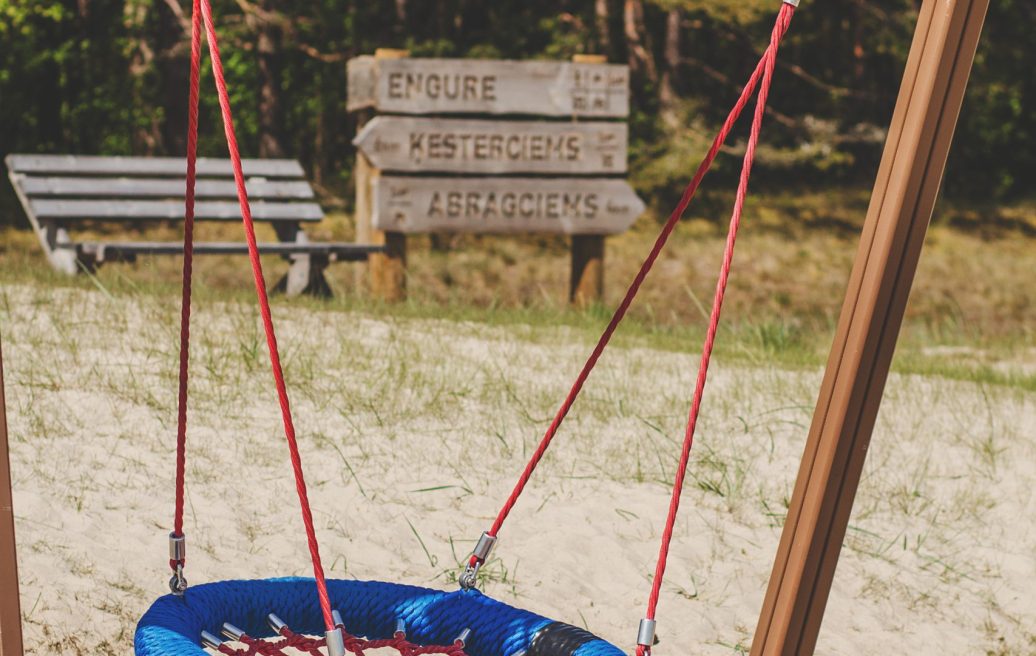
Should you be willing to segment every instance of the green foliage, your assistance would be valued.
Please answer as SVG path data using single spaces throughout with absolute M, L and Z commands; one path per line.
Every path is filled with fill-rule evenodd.
M 262 136 L 275 125 L 284 154 L 300 158 L 323 190 L 348 198 L 355 118 L 346 113 L 346 59 L 382 47 L 408 48 L 416 56 L 567 59 L 579 52 L 604 52 L 613 61 L 633 63 L 632 175 L 641 193 L 663 212 L 672 204 L 755 62 L 770 32 L 777 0 L 554 0 L 375 0 L 317 0 L 295 4 L 282 0 L 213 0 L 240 141 L 246 154 L 258 155 Z M 166 155 L 184 152 L 190 0 L 0 0 L 0 155 L 14 151 Z M 866 182 L 873 178 L 916 18 L 916 0 L 829 0 L 803 3 L 783 49 L 755 185 L 824 185 Z M 1030 171 L 1036 170 L 1036 79 L 1031 70 L 1036 44 L 1026 32 L 1036 20 L 1036 5 L 1029 0 L 999 0 L 992 5 L 945 189 L 955 197 L 986 202 L 1029 193 Z M 201 112 L 201 151 L 213 157 L 226 152 L 210 73 L 204 73 Z M 272 36 L 272 85 L 280 105 L 263 117 L 259 37 L 263 32 Z M 741 125 L 714 174 L 723 181 L 734 175 L 745 132 Z M 0 196 L 0 222 L 16 215 L 10 191 L 4 184 Z M 667 19 L 677 16 L 680 30 L 674 63 L 667 39 Z M 625 5 L 643 7 L 638 24 L 630 24 Z M 630 29 L 641 34 L 643 52 L 629 46 Z M 662 102 L 663 76 L 677 93 Z
M 947 191 L 955 195 L 989 202 L 1017 193 L 1032 194 L 1033 173 L 1036 169 L 1036 76 L 1033 72 L 1033 63 L 1036 59 L 1036 44 L 1031 37 L 1030 27 L 1036 20 L 1036 4 L 1028 0 L 998 0 L 991 4 L 983 38 L 957 132 L 958 137 L 948 171 Z

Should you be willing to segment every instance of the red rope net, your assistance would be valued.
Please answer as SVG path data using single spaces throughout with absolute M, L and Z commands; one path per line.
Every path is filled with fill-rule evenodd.
M 285 627 L 280 630 L 278 638 L 256 639 L 244 634 L 237 636 L 235 640 L 240 646 L 223 643 L 216 647 L 216 651 L 231 656 L 296 656 L 303 654 L 314 656 L 324 656 L 327 644 L 326 639 L 312 637 L 296 633 Z M 442 655 L 447 656 L 467 656 L 464 650 L 464 644 L 459 640 L 448 646 L 423 646 L 411 643 L 400 631 L 392 639 L 368 640 L 346 634 L 344 644 L 346 651 L 359 656 L 365 656 L 366 652 L 386 648 L 394 649 L 402 656 Z

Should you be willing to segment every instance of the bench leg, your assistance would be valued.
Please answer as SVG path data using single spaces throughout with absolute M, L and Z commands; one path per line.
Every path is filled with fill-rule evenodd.
M 324 269 L 329 265 L 329 259 L 326 255 L 306 254 L 294 254 L 287 257 L 291 263 L 288 271 L 275 286 L 274 290 L 289 296 L 296 296 L 304 294 L 320 297 L 332 297 L 331 289 L 324 275 Z M 308 243 L 309 239 L 299 224 L 279 224 L 274 227 L 280 242 L 301 244 Z
M 75 275 L 80 272 L 77 253 L 65 228 L 53 223 L 44 223 L 38 232 L 49 262 L 55 270 L 68 275 Z
M 77 262 L 77 254 L 66 229 L 62 225 L 50 220 L 38 220 L 29 199 L 23 191 L 24 174 L 16 173 L 12 170 L 8 175 L 16 195 L 39 240 L 49 263 L 55 270 L 68 275 L 75 275 L 81 270 Z
M 324 298 L 328 298 L 333 295 L 330 287 L 324 275 L 324 270 L 330 262 L 326 256 L 318 255 L 293 255 L 289 257 L 291 264 L 288 271 L 278 282 L 274 287 L 274 291 L 290 296 L 296 296 L 304 294 Z

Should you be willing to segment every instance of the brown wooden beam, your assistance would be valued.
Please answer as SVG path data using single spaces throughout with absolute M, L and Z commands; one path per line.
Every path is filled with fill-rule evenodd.
M 361 152 L 357 151 L 357 158 L 354 173 L 356 188 L 356 201 L 355 212 L 357 241 L 362 244 L 370 244 L 383 247 L 381 251 L 371 254 L 367 260 L 368 264 L 370 291 L 374 297 L 389 302 L 398 302 L 406 299 L 406 235 L 398 232 L 385 232 L 375 229 L 372 224 L 374 206 L 373 185 L 380 173 Z M 378 48 L 375 53 L 375 59 L 401 59 L 409 56 L 409 50 Z M 357 131 L 371 118 L 372 112 L 366 109 L 358 116 Z
M 569 302 L 578 307 L 586 307 L 603 302 L 604 292 L 604 270 L 605 236 L 589 234 L 587 235 L 573 235 L 571 239 L 571 262 Z M 599 54 L 577 54 L 573 56 L 573 63 L 594 64 L 607 64 L 607 56 Z
M 806 656 L 813 654 L 836 566 L 918 261 L 941 181 L 989 0 L 925 0 L 922 8 L 836 334 L 751 651 L 751 656 Z
M 23 652 L 14 520 L 12 492 L 12 478 L 10 473 L 8 439 L 4 393 L 2 346 L 0 346 L 0 656 L 22 656 Z
M 603 302 L 605 237 L 602 235 L 572 235 L 571 240 L 571 265 L 569 299 L 570 303 L 578 307 L 586 307 Z

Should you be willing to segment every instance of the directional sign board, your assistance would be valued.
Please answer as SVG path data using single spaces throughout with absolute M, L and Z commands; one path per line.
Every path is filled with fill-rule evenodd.
M 628 131 L 625 123 L 599 122 L 498 121 L 380 116 L 367 123 L 353 142 L 377 169 L 398 172 L 438 172 L 492 174 L 513 173 L 599 174 L 617 174 L 626 172 Z
M 380 176 L 373 183 L 373 226 L 379 230 L 404 233 L 445 232 L 508 233 L 615 234 L 625 231 L 644 210 L 644 204 L 624 180 L 610 179 L 469 178 L 447 178 Z
M 348 62 L 348 110 L 367 110 L 358 117 L 356 184 L 357 230 L 385 244 L 385 251 L 369 258 L 371 290 L 388 301 L 405 298 L 406 233 L 446 232 L 509 233 L 548 233 L 572 235 L 571 301 L 578 303 L 602 300 L 604 236 L 628 230 L 645 206 L 621 176 L 627 172 L 629 95 L 629 67 L 604 63 L 603 56 L 581 56 L 572 62 L 411 59 L 403 51 L 379 50 L 374 57 L 357 57 Z
M 606 118 L 623 118 L 629 113 L 629 68 L 621 65 L 535 61 L 509 61 L 434 59 L 379 59 L 363 55 L 348 62 L 348 107 L 350 111 L 371 107 L 380 112 L 410 114 L 517 114 Z

